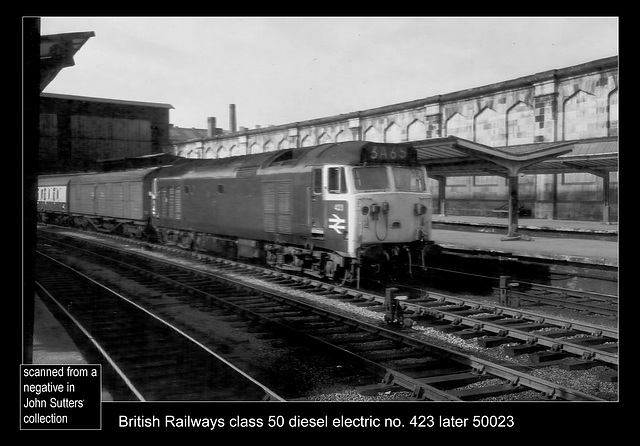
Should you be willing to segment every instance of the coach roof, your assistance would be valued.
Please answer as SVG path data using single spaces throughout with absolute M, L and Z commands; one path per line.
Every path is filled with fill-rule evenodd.
M 71 184 L 75 185 L 78 184 L 112 183 L 132 181 L 143 181 L 147 175 L 159 168 L 153 167 L 154 168 L 149 168 L 130 170 L 116 171 L 112 172 L 87 175 L 81 175 L 71 179 Z

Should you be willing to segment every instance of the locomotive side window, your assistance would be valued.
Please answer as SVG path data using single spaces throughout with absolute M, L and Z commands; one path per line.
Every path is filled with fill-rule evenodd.
M 340 167 L 335 167 L 328 170 L 329 174 L 328 185 L 329 193 L 339 194 L 346 193 L 346 181 L 344 173 L 344 168 Z
M 313 183 L 314 191 L 313 189 L 314 194 L 321 194 L 322 192 L 322 170 L 320 169 L 313 169 Z

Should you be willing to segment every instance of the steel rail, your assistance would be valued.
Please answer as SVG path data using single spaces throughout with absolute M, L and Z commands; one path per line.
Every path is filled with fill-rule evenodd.
M 107 362 L 127 387 L 139 401 L 144 402 L 145 398 L 139 390 L 135 386 L 108 353 L 82 324 L 73 316 L 67 310 L 42 284 L 35 280 L 35 285 L 38 293 L 41 293 L 45 297 L 57 305 L 57 306 L 64 314 L 83 334 L 90 342 L 93 346 Z M 51 260 L 58 262 L 57 260 L 45 255 L 47 257 Z
M 507 380 L 515 385 L 525 385 L 550 397 L 584 401 L 602 401 L 601 399 L 518 371 L 483 360 L 472 355 L 434 345 L 386 328 L 351 318 L 328 309 L 316 306 L 292 296 L 286 296 L 266 287 L 219 275 L 212 272 L 190 267 L 167 260 L 149 256 L 143 253 L 134 253 L 123 251 L 129 254 L 144 257 L 174 269 L 178 268 L 188 272 L 208 276 L 238 289 L 248 289 L 256 291 L 270 299 L 285 303 L 295 302 L 295 306 L 315 314 L 321 315 L 348 325 L 356 327 L 405 345 L 418 348 L 427 353 L 437 355 Z M 120 260 L 106 257 L 111 261 L 126 265 L 127 269 L 136 269 L 147 276 L 156 278 L 193 294 L 214 298 L 223 303 L 226 307 L 231 308 L 253 320 L 266 320 L 269 325 L 294 333 L 298 336 L 303 335 L 316 342 L 339 350 L 372 369 L 377 369 L 387 377 L 392 376 L 394 382 L 410 390 L 415 394 L 421 394 L 425 399 L 457 401 L 459 398 L 394 370 L 380 365 L 361 356 L 314 336 L 302 332 L 285 324 L 247 309 L 228 300 L 175 280 L 137 266 L 128 264 Z M 124 252 L 112 246 L 101 245 L 111 250 Z M 94 252 L 88 251 L 93 255 L 99 255 Z
M 287 401 L 281 397 L 270 389 L 228 361 L 188 334 L 154 314 L 144 307 L 123 295 L 70 266 L 36 249 L 36 253 L 66 268 L 76 275 L 122 300 L 133 306 L 190 341 L 244 378 L 264 391 L 266 398 L 273 401 Z M 65 313 L 81 330 L 83 334 L 105 358 L 121 378 L 140 401 L 146 401 L 141 392 L 137 390 L 133 384 L 106 351 L 95 339 L 88 330 L 85 329 L 79 321 L 75 318 L 47 291 L 45 287 L 36 281 L 39 290 L 43 292 L 55 302 Z
M 316 343 L 335 350 L 355 361 L 361 363 L 369 370 L 374 372 L 381 378 L 385 376 L 393 375 L 397 384 L 416 393 L 418 388 L 423 398 L 435 401 L 461 401 L 460 398 L 391 369 L 384 367 L 377 363 L 317 337 L 299 331 L 287 325 L 255 312 L 222 297 L 212 294 L 157 273 L 123 261 L 103 256 L 94 252 L 83 250 L 94 256 L 102 257 L 112 262 L 118 263 L 130 270 L 135 270 L 148 277 L 153 277 L 163 282 L 192 294 L 214 299 L 219 302 L 225 307 L 252 320 L 260 322 L 273 328 L 288 332 L 298 337 L 303 336 Z M 217 276 L 183 266 L 178 267 L 187 272 L 195 272 L 207 276 L 213 276 L 216 281 L 220 281 L 232 287 L 257 291 L 261 294 L 268 293 L 270 298 L 277 301 L 290 303 L 290 299 L 269 290 L 261 289 L 233 279 Z M 294 301 L 294 307 L 302 308 L 315 314 L 329 317 L 334 320 L 354 326 L 361 325 L 346 317 L 299 301 Z M 176 263 L 152 257 L 152 261 L 176 268 Z M 401 336 L 394 334 L 385 337 L 398 341 L 402 340 Z M 368 331 L 375 332 L 379 331 L 378 327 L 370 326 Z M 103 247 L 117 251 L 118 249 L 110 246 Z
M 532 344 L 538 344 L 556 351 L 561 350 L 590 359 L 598 360 L 606 363 L 618 365 L 618 354 L 606 352 L 593 347 L 582 346 L 567 340 L 560 340 L 539 334 L 534 335 L 530 332 L 516 329 L 494 322 L 478 320 L 471 316 L 467 317 L 440 309 L 433 310 L 416 304 L 403 303 L 407 308 L 415 311 L 419 315 L 428 315 L 457 324 L 467 326 L 474 329 L 493 333 L 500 336 L 514 338 Z M 595 336 L 602 336 L 605 330 L 599 327 L 589 326 L 582 324 L 567 323 L 563 321 L 558 328 L 585 330 Z M 542 323 L 554 321 L 557 325 L 558 320 L 537 315 L 531 322 Z M 614 333 L 608 329 L 606 333 Z M 617 340 L 617 331 L 614 336 Z M 519 316 L 515 312 L 513 316 Z M 499 311 L 501 307 L 497 307 Z
M 617 306 L 614 308 L 606 308 L 602 306 L 602 303 L 610 303 L 610 301 L 597 300 L 595 299 L 590 302 L 572 302 L 553 295 L 538 295 L 514 290 L 510 290 L 511 296 L 515 295 L 521 300 L 529 302 L 541 303 L 553 306 L 559 306 L 580 311 L 581 310 L 585 310 L 594 313 L 609 316 L 618 316 L 618 311 Z
M 418 315 L 424 314 L 456 324 L 486 331 L 500 336 L 509 337 L 530 344 L 537 344 L 556 351 L 561 350 L 571 354 L 577 355 L 589 360 L 597 360 L 618 366 L 618 354 L 604 351 L 592 347 L 576 344 L 566 340 L 561 342 L 557 339 L 544 337 L 543 335 L 533 336 L 530 332 L 506 327 L 499 324 L 486 321 L 479 321 L 471 317 L 466 317 L 440 310 L 426 308 L 419 303 L 413 303 L 409 300 L 403 302 L 403 308 L 414 312 Z M 444 303 L 451 303 L 457 305 L 467 305 L 473 308 L 484 308 L 497 315 L 506 315 L 515 318 L 536 323 L 550 323 L 562 329 L 577 330 L 595 336 L 605 336 L 618 340 L 618 331 L 588 324 L 533 313 L 493 304 L 489 306 L 471 299 L 464 299 L 440 293 L 430 293 L 428 299 Z M 312 286 L 355 298 L 361 298 L 384 305 L 384 297 L 374 294 L 339 286 L 327 284 L 313 279 L 304 278 L 284 272 L 275 272 L 269 269 L 254 265 L 248 265 L 225 259 L 217 259 L 214 263 L 246 271 L 253 271 L 275 277 L 280 277 L 300 282 L 304 281 Z M 195 255 L 180 249 L 162 246 L 164 249 L 181 254 Z M 92 240 L 91 242 L 107 247 L 112 247 L 98 241 Z M 195 257 L 211 259 L 196 252 Z M 112 239 L 123 240 L 119 237 L 107 236 Z

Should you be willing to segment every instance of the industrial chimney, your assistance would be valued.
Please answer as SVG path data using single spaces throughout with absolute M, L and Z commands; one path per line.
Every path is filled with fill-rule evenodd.
M 230 116 L 229 117 L 229 121 L 230 131 L 232 132 L 236 132 L 237 130 L 236 113 L 235 104 L 230 104 L 229 107 L 229 112 Z
M 214 117 L 208 117 L 207 119 L 208 123 L 207 132 L 207 136 L 210 137 L 214 136 L 217 132 L 216 131 L 216 118 Z

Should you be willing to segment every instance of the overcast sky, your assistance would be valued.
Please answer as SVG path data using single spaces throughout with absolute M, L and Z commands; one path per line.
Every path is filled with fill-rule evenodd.
M 284 124 L 388 105 L 500 82 L 552 69 L 562 68 L 618 54 L 618 19 L 614 17 L 467 18 L 389 17 L 264 18 L 260 17 L 210 18 L 42 17 L 41 35 L 91 31 L 96 34 L 75 55 L 75 66 L 63 69 L 44 92 L 171 104 L 170 123 L 182 127 L 206 128 L 208 116 L 217 117 L 217 127 L 229 129 L 229 104 L 236 104 L 237 126 L 250 127 Z

